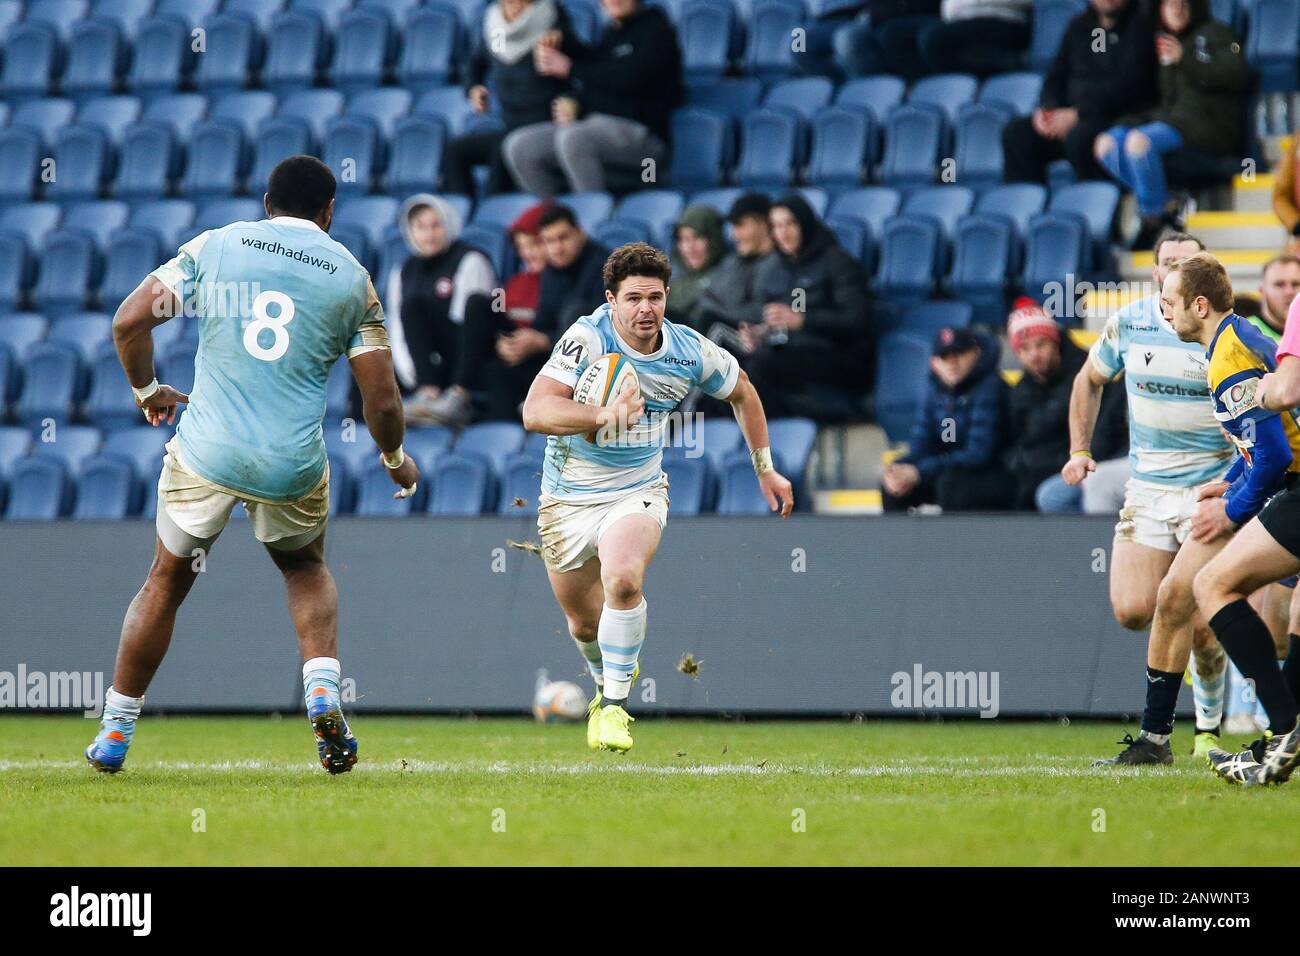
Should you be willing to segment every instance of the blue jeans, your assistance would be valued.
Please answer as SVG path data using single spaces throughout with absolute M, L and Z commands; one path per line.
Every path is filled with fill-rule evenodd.
M 1105 132 L 1116 140 L 1117 147 L 1100 157 L 1099 162 L 1112 176 L 1136 194 L 1140 215 L 1154 217 L 1163 214 L 1168 198 L 1168 193 L 1162 155 L 1182 147 L 1183 139 L 1178 130 L 1166 123 L 1152 122 L 1130 128 L 1116 125 Z M 1150 142 L 1150 148 L 1142 155 L 1131 155 L 1124 142 L 1130 131 L 1144 134 Z
M 1059 474 L 1048 477 L 1038 487 L 1035 494 L 1035 503 L 1039 512 L 1046 513 L 1082 513 L 1082 488 L 1078 486 L 1069 486 Z

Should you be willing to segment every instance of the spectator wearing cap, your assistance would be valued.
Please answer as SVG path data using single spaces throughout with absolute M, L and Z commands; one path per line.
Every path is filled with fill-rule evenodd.
M 710 287 L 715 271 L 727 251 L 721 215 L 709 205 L 694 205 L 684 210 L 674 229 L 674 252 L 672 258 L 673 267 L 667 309 L 674 321 L 701 329 L 698 306 L 702 295 Z
M 870 388 L 870 360 L 872 344 L 866 277 L 859 262 L 842 247 L 799 193 L 788 193 L 773 204 L 769 216 L 776 253 L 775 261 L 763 273 L 763 311 L 760 325 L 742 324 L 739 332 L 747 356 L 742 363 L 762 396 L 770 417 L 803 414 L 808 385 L 822 385 L 860 393 Z
M 1029 44 L 1032 0 L 942 0 L 941 20 L 926 27 L 919 36 L 920 54 L 929 73 L 968 73 L 984 78 L 997 73 L 1016 70 L 1022 53 Z
M 460 240 L 461 222 L 458 212 L 443 199 L 429 194 L 416 194 L 404 202 L 398 221 L 411 254 L 388 275 L 385 307 L 395 374 L 404 391 L 411 396 L 407 404 L 407 415 L 420 419 L 448 385 L 456 363 L 467 300 L 476 293 L 489 294 L 497 283 L 494 271 L 486 255 Z
M 628 191 L 657 181 L 659 172 L 666 172 L 671 142 L 671 112 L 683 101 L 682 61 L 675 27 L 663 10 L 639 0 L 600 0 L 608 21 L 600 37 L 591 46 L 580 41 L 571 32 L 548 34 L 534 53 L 538 73 L 574 84 L 575 96 L 561 96 L 552 103 L 552 121 L 531 124 L 509 133 L 502 146 L 506 162 L 522 190 L 547 197 L 568 191 Z
M 514 420 L 528 387 L 550 349 L 551 338 L 534 327 L 540 298 L 540 278 L 547 258 L 538 232 L 548 204 L 539 202 L 522 213 L 507 229 L 523 268 L 506 282 L 504 289 L 490 295 L 475 293 L 467 301 L 458 350 L 458 358 L 450 386 L 426 408 L 426 417 L 438 423 L 458 426 L 467 424 L 473 416 L 472 394 L 478 392 L 486 397 L 486 418 Z
M 1001 465 L 1008 429 L 1008 388 L 999 371 L 999 344 L 992 338 L 965 328 L 947 328 L 937 334 L 930 363 L 929 389 L 912 428 L 908 454 L 887 466 L 882 477 L 882 499 L 887 513 L 935 503 L 945 511 L 1006 510 L 1013 504 L 1013 482 Z
M 472 167 L 485 164 L 489 167 L 484 195 L 513 191 L 516 187 L 503 159 L 501 145 L 506 135 L 516 129 L 550 120 L 552 101 L 570 91 L 568 81 L 539 73 L 534 62 L 534 49 L 550 31 L 568 32 L 571 28 L 568 16 L 560 0 L 500 0 L 488 6 L 482 17 L 482 32 L 468 60 L 466 74 L 466 97 L 476 114 L 486 115 L 495 97 L 503 128 L 481 128 L 458 135 L 446 145 L 443 161 L 445 191 L 472 196 L 477 192 Z
M 764 270 L 771 267 L 776 258 L 768 217 L 772 202 L 765 193 L 751 192 L 740 195 L 734 202 L 727 216 L 731 228 L 734 251 L 722 260 L 712 274 L 708 287 L 702 290 L 697 301 L 698 326 L 712 336 L 714 326 L 719 323 L 733 330 L 743 325 L 758 325 L 762 323 L 765 300 L 763 296 Z M 732 345 L 739 346 L 738 339 Z
M 589 314 L 605 301 L 602 269 L 610 251 L 589 237 L 581 227 L 571 209 L 557 202 L 549 206 L 539 220 L 539 231 L 546 257 L 546 264 L 541 273 L 538 308 L 533 327 L 547 334 L 549 348 L 576 319 Z
M 1032 298 L 1023 297 L 1016 302 L 1007 325 L 1009 345 L 1023 368 L 1023 375 L 1009 393 L 1010 443 L 1003 460 L 1013 485 L 1015 510 L 1035 510 L 1035 492 L 1044 480 L 1057 475 L 1061 461 L 1069 455 L 1068 409 L 1073 382 L 1087 355 L 1068 337 L 1063 337 L 1056 321 Z

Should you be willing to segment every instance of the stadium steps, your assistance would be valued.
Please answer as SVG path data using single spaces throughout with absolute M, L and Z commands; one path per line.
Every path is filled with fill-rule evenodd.
M 1252 289 L 1258 285 L 1263 265 L 1280 251 L 1281 245 L 1257 248 L 1220 248 L 1209 242 L 1210 251 L 1224 264 L 1238 289 Z M 1125 275 L 1136 278 L 1149 279 L 1153 261 L 1153 252 L 1149 251 L 1127 253 L 1125 257 Z
M 1267 212 L 1272 210 L 1272 194 L 1274 186 L 1274 178 L 1272 173 L 1256 175 L 1252 180 L 1246 180 L 1239 174 L 1234 180 L 1232 190 L 1234 210 L 1244 212 Z
M 1226 211 L 1210 211 L 1198 212 L 1188 217 L 1187 224 L 1189 231 L 1201 237 L 1210 248 L 1217 250 L 1246 250 L 1264 248 L 1279 249 L 1287 240 L 1286 232 L 1272 211 L 1243 211 L 1237 209 Z

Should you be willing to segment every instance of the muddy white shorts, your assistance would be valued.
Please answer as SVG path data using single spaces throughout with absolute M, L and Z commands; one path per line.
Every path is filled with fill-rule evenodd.
M 326 527 L 329 509 L 329 468 L 327 462 L 317 487 L 297 501 L 276 503 L 247 497 L 207 482 L 185 467 L 178 454 L 174 438 L 168 442 L 158 486 L 157 528 L 159 536 L 169 551 L 178 556 L 189 557 L 195 548 L 208 549 L 225 527 L 235 506 L 242 503 L 251 521 L 256 540 L 280 550 L 296 550 L 316 539 Z
M 592 503 L 574 503 L 554 498 L 544 493 L 539 497 L 538 524 L 544 562 L 549 570 L 561 572 L 575 570 L 597 554 L 601 536 L 619 519 L 632 514 L 645 514 L 656 520 L 661 530 L 666 524 L 669 509 L 668 480 L 666 474 L 661 474 L 659 478 L 616 499 Z
M 1115 542 L 1130 541 L 1163 551 L 1176 552 L 1190 535 L 1192 518 L 1197 506 L 1197 487 L 1183 488 L 1165 486 L 1130 478 L 1126 484 L 1125 499 L 1115 529 Z

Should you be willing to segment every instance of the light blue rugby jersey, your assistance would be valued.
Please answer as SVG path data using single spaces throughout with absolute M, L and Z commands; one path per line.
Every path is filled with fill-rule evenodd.
M 209 483 L 248 497 L 276 502 L 297 500 L 312 491 L 321 479 L 327 458 L 321 427 L 329 372 L 339 357 L 387 347 L 383 311 L 367 272 L 346 249 L 311 222 L 289 216 L 256 222 L 238 222 L 203 233 L 182 245 L 176 257 L 152 273 L 184 301 L 192 299 L 197 310 L 200 336 L 195 365 L 195 383 L 177 427 L 178 450 L 184 466 Z
M 598 446 L 581 435 L 550 436 L 546 446 L 541 491 L 558 499 L 579 502 L 608 501 L 657 480 L 661 474 L 662 451 L 668 415 L 696 385 L 709 396 L 725 400 L 736 386 L 740 369 L 734 356 L 694 330 L 664 319 L 661 346 L 651 354 L 638 353 L 623 341 L 614 326 L 611 308 L 607 302 L 592 314 L 578 320 L 559 339 L 541 374 L 573 387 L 589 364 L 606 353 L 621 353 L 632 362 L 640 381 L 646 413 L 616 444 Z
M 1207 380 L 1207 362 L 1203 347 L 1197 342 L 1182 342 L 1162 315 L 1158 296 L 1152 296 L 1127 304 L 1109 319 L 1089 355 L 1095 371 L 1109 379 L 1125 375 L 1129 414 L 1131 476 L 1158 485 L 1186 488 L 1223 476 L 1234 453 L 1215 418 Z

